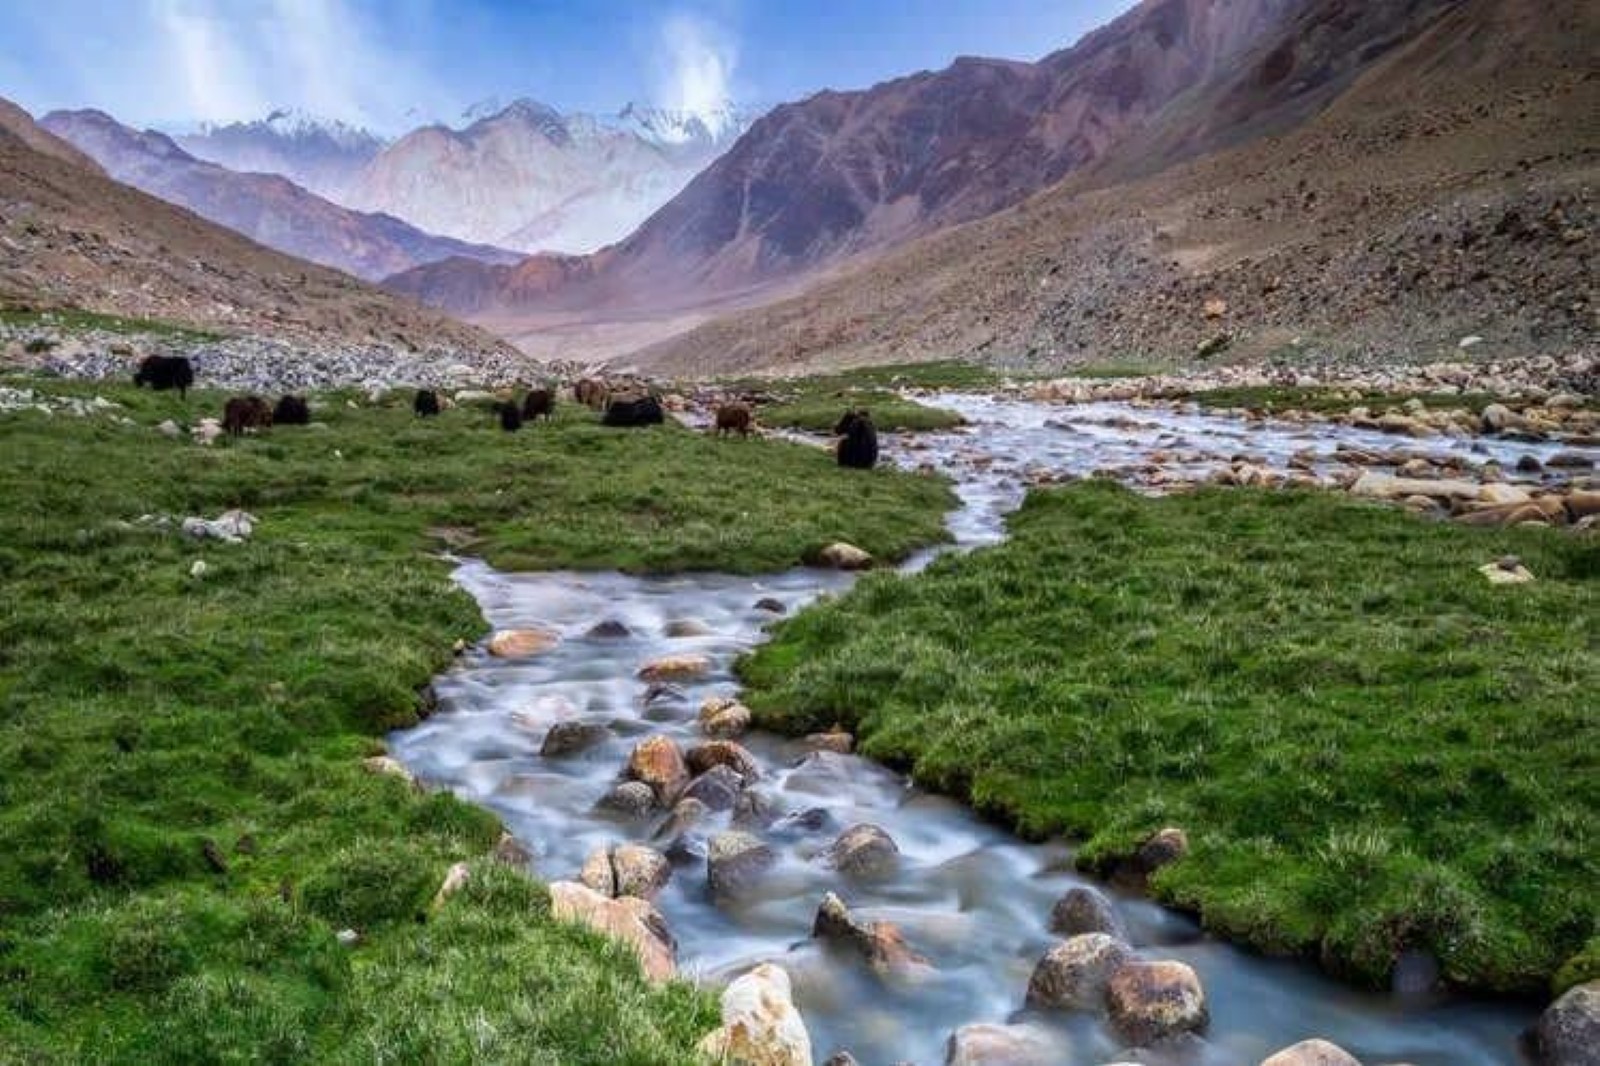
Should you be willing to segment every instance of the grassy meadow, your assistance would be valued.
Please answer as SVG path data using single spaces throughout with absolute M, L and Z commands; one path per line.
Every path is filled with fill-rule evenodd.
M 792 565 L 825 542 L 844 538 L 888 559 L 940 537 L 950 492 L 939 481 L 886 471 L 840 472 L 824 452 L 776 441 L 717 441 L 676 427 L 609 431 L 569 404 L 555 423 L 505 435 L 484 410 L 457 409 L 429 422 L 413 419 L 406 395 L 381 408 L 325 397 L 315 415 L 326 428 L 285 427 L 207 449 L 156 433 L 157 423 L 220 413 L 220 394 L 193 392 L 188 402 L 127 387 L 8 379 L 43 392 L 107 396 L 125 408 L 88 419 L 28 412 L 0 414 L 0 1027 L 0 1062 L 381 1062 L 680 1063 L 715 1022 L 715 997 L 687 986 L 648 987 L 631 956 L 593 935 L 552 922 L 543 885 L 485 859 L 501 830 L 488 812 L 362 770 L 384 732 L 416 720 L 422 686 L 449 663 L 453 642 L 478 638 L 485 623 L 436 553 L 445 543 L 509 567 L 766 570 Z M 142 515 L 212 515 L 238 505 L 262 520 L 247 544 L 198 543 L 139 520 Z M 454 861 L 474 863 L 470 886 L 435 914 L 427 905 Z M 344 928 L 361 936 L 353 948 L 335 940 Z
M 1599 543 L 1552 530 L 1475 530 L 1431 522 L 1328 494 L 1216 490 L 1150 500 L 1103 482 L 1032 494 L 1003 546 L 940 560 L 920 576 L 871 575 L 845 596 L 793 617 L 740 665 L 759 724 L 794 734 L 841 724 L 857 732 L 864 753 L 906 768 L 924 785 L 962 796 L 1034 837 L 1063 833 L 1082 840 L 1080 864 L 1106 870 L 1159 827 L 1182 826 L 1193 844 L 1189 858 L 1155 877 L 1157 897 L 1200 913 L 1208 928 L 1267 951 L 1313 955 L 1348 978 L 1381 985 L 1401 949 L 1433 951 L 1450 981 L 1482 991 L 1538 994 L 1600 973 L 1596 947 L 1600 798 Z M 1475 568 L 1506 553 L 1519 554 L 1539 580 L 1527 586 L 1491 587 Z
M 774 394 L 779 401 L 760 408 L 757 419 L 765 426 L 830 433 L 845 408 L 867 408 L 879 432 L 922 432 L 949 429 L 961 424 L 961 416 L 902 395 L 901 389 L 981 389 L 995 385 L 1001 379 L 987 368 L 953 361 L 862 368 L 797 379 L 742 379 L 725 383 L 730 388 L 745 388 Z

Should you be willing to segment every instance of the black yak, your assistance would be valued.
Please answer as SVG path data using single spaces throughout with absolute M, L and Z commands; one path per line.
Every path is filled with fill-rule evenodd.
M 555 396 L 553 390 L 546 388 L 537 388 L 529 391 L 524 400 L 521 412 L 523 420 L 530 422 L 542 417 L 548 420 L 552 419 L 555 402 Z
M 614 427 L 637 427 L 664 423 L 664 413 L 661 403 L 656 397 L 646 394 L 623 394 L 612 398 L 608 401 L 602 420 L 602 425 Z
M 284 395 L 279 400 L 272 411 L 272 424 L 277 425 L 308 425 L 311 419 L 309 406 L 305 398 L 295 395 Z
M 415 395 L 413 403 L 414 414 L 419 417 L 431 417 L 439 415 L 441 407 L 437 394 L 433 390 L 420 389 Z
M 195 379 L 193 367 L 188 357 L 151 355 L 142 360 L 133 378 L 135 385 L 141 387 L 148 385 L 155 391 L 178 390 L 181 397 L 186 398 L 186 392 Z
M 271 427 L 272 421 L 272 411 L 264 399 L 256 396 L 230 398 L 226 401 L 222 423 L 225 431 L 231 436 L 238 437 L 248 429 L 258 429 Z
M 515 403 L 509 402 L 503 402 L 497 406 L 500 427 L 507 432 L 519 431 L 523 423 L 523 417 L 521 411 Z
M 719 437 L 737 432 L 741 437 L 748 437 L 753 427 L 753 416 L 750 406 L 741 402 L 729 402 L 719 406 L 716 412 L 715 425 L 715 433 Z
M 837 445 L 836 453 L 838 465 L 842 467 L 861 469 L 872 469 L 877 462 L 879 451 L 876 431 L 867 409 L 854 409 L 846 412 L 834 428 L 834 434 L 842 438 Z

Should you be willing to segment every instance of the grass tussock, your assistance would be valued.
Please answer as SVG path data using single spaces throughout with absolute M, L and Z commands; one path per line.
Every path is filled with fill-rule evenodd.
M 1530 991 L 1595 975 L 1597 814 L 1600 810 L 1597 615 L 1600 544 L 1547 530 L 1465 530 L 1326 495 L 1224 491 L 1148 500 L 1103 483 L 1030 496 L 1004 546 L 939 561 L 922 576 L 872 575 L 844 597 L 799 614 L 741 665 L 760 723 L 794 733 L 843 723 L 857 731 L 867 754 L 909 767 L 923 784 L 963 795 L 1035 835 L 1066 833 L 1085 839 L 1079 861 L 1103 869 L 1165 824 L 1188 829 L 1191 857 L 1157 876 L 1159 897 L 1200 911 L 1209 927 L 1267 950 L 1319 954 L 1332 969 L 1380 983 L 1403 948 L 1434 951 L 1450 980 L 1486 991 Z M 1491 587 L 1474 569 L 1506 552 L 1519 554 L 1539 579 L 1523 587 Z
M 940 482 L 884 471 L 857 477 L 814 450 L 776 442 L 719 442 L 675 428 L 612 432 L 570 406 L 555 423 L 504 435 L 483 411 L 460 410 L 420 423 L 403 404 L 377 408 L 324 399 L 315 415 L 327 428 L 287 428 L 206 449 L 156 433 L 156 423 L 218 411 L 221 398 L 27 381 L 39 389 L 108 395 L 129 419 L 0 414 L 0 882 L 0 1059 L 48 1062 L 397 1062 L 679 1063 L 716 1019 L 712 998 L 684 987 L 647 988 L 630 956 L 551 920 L 542 887 L 479 860 L 469 889 L 433 915 L 428 904 L 451 863 L 484 856 L 500 832 L 490 813 L 361 769 L 384 731 L 415 721 L 419 687 L 448 663 L 452 642 L 480 634 L 484 622 L 434 553 L 442 534 L 505 565 L 760 569 L 789 565 L 819 543 L 843 538 L 890 558 L 938 535 L 949 492 Z M 211 515 L 240 505 L 262 520 L 246 544 L 196 543 L 138 520 L 143 514 Z M 362 937 L 352 950 L 334 939 L 345 928 Z

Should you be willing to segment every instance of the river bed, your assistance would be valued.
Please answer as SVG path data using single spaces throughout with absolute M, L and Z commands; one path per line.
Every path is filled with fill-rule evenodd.
M 678 848 L 672 878 L 656 902 L 676 937 L 682 973 L 721 982 L 764 960 L 788 969 L 819 1061 L 835 1049 L 849 1049 L 864 1066 L 943 1063 L 949 1034 L 964 1023 L 1026 1020 L 1044 1027 L 1065 1066 L 1090 1066 L 1129 1057 L 1100 1018 L 1025 1010 L 1024 995 L 1033 965 L 1056 938 L 1047 930 L 1051 905 L 1070 885 L 1091 883 L 1073 871 L 1069 846 L 1025 843 L 951 800 L 924 792 L 893 772 L 856 756 L 807 752 L 800 742 L 755 732 L 741 739 L 762 764 L 759 792 L 771 802 L 776 820 L 760 834 L 780 857 L 755 892 L 732 905 L 711 902 L 700 835 Z M 666 847 L 655 835 L 661 816 L 635 822 L 596 808 L 637 742 L 655 733 L 671 736 L 686 748 L 702 740 L 695 714 L 706 696 L 736 694 L 732 665 L 778 616 L 757 601 L 776 600 L 787 614 L 850 585 L 852 575 L 810 568 L 755 578 L 712 574 L 643 579 L 614 573 L 507 574 L 468 560 L 455 573 L 495 629 L 538 627 L 562 635 L 554 650 L 527 660 L 499 660 L 476 647 L 435 683 L 441 709 L 423 724 L 391 736 L 391 751 L 422 780 L 494 810 L 534 856 L 532 871 L 546 880 L 572 879 L 593 849 L 630 840 Z M 1516 1036 L 1535 1016 L 1530 1004 L 1368 994 L 1343 986 L 1301 961 L 1264 959 L 1202 933 L 1190 918 L 1103 885 L 1144 954 L 1188 962 L 1203 980 L 1212 1018 L 1205 1038 L 1136 1056 L 1140 1062 L 1217 1066 L 1257 1063 L 1273 1051 L 1315 1035 L 1334 1041 L 1368 1063 L 1467 1066 L 1520 1062 Z M 1155 448 L 1194 455 L 1174 464 L 1200 480 L 1234 454 L 1250 454 L 1276 466 L 1309 447 L 1331 466 L 1339 445 L 1382 451 L 1396 446 L 1395 438 L 1340 426 L 1249 423 L 1179 407 L 1063 406 L 953 394 L 929 401 L 961 412 L 971 424 L 962 430 L 886 442 L 886 458 L 907 466 L 930 464 L 953 477 L 962 505 L 948 519 L 954 545 L 920 553 L 905 564 L 917 569 L 942 550 L 980 547 L 1004 536 L 1003 519 L 1041 471 L 1074 475 L 1139 461 Z M 837 891 L 861 919 L 891 919 L 933 967 L 920 977 L 879 979 L 854 955 L 810 940 L 813 916 L 827 891 Z M 901 848 L 897 872 L 885 880 L 853 884 L 818 859 L 841 830 L 860 822 L 881 826 Z M 1546 458 L 1554 445 L 1443 438 L 1407 444 L 1420 450 L 1512 466 L 1523 453 Z M 652 658 L 687 653 L 708 655 L 712 673 L 652 699 L 636 672 Z M 546 759 L 538 753 L 548 727 L 566 719 L 602 724 L 606 738 L 578 755 Z M 620 638 L 589 635 L 599 621 L 620 622 L 630 635 Z M 723 829 L 730 815 L 721 813 L 701 833 Z

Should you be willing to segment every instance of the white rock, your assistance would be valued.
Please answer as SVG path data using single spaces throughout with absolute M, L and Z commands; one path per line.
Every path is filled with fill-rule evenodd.
M 724 991 L 721 1002 L 722 1027 L 707 1036 L 700 1044 L 699 1051 L 714 1060 L 742 1066 L 812 1066 L 811 1041 L 803 1020 L 793 1003 L 789 976 L 783 969 L 771 963 L 762 963 L 732 982 Z

